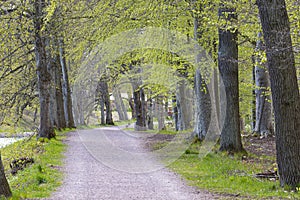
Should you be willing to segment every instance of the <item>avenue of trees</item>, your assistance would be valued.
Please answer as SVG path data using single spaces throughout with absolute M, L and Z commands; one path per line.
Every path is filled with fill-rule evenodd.
M 191 130 L 191 134 L 200 140 L 204 140 L 210 131 L 219 136 L 220 150 L 235 153 L 244 151 L 241 138 L 245 131 L 265 137 L 275 134 L 276 142 L 278 171 L 281 185 L 296 188 L 300 183 L 300 98 L 299 93 L 300 69 L 300 5 L 298 1 L 284 0 L 230 1 L 220 0 L 207 1 L 193 0 L 178 1 L 174 0 L 134 1 L 92 0 L 88 1 L 66 0 L 24 0 L 4 1 L 0 0 L 0 50 L 1 54 L 0 75 L 1 92 L 0 107 L 0 125 L 14 127 L 30 124 L 38 124 L 37 138 L 55 138 L 54 129 L 74 128 L 86 124 L 97 113 L 101 124 L 114 124 L 112 111 L 116 110 L 120 120 L 127 120 L 131 117 L 136 120 L 135 126 L 136 130 L 155 129 L 156 123 L 159 130 L 166 129 L 170 123 L 176 131 Z M 95 69 L 91 70 L 91 76 L 81 77 L 87 65 L 97 65 L 100 61 L 85 62 L 93 53 L 93 49 L 98 49 L 95 54 L 103 52 L 99 45 L 113 36 L 133 29 L 142 30 L 148 27 L 156 27 L 174 31 L 185 36 L 186 43 L 203 47 L 214 66 L 206 72 L 191 64 L 201 62 L 197 52 L 193 62 L 181 57 L 178 52 L 168 52 L 163 49 L 135 49 L 118 56 L 111 60 L 100 60 L 106 66 L 101 71 L 101 76 L 92 76 Z M 10 196 L 11 192 L 7 183 L 0 158 L 0 195 Z M 87 83 L 95 86 L 93 91 L 87 90 Z M 113 38 L 117 41 L 125 38 Z M 130 43 L 120 43 L 125 46 Z

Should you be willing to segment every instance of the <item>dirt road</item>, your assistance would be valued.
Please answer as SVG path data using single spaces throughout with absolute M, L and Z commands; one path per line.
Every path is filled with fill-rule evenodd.
M 63 169 L 65 176 L 62 186 L 54 193 L 51 199 L 72 199 L 77 200 L 82 199 L 87 200 L 91 199 L 104 200 L 174 200 L 211 199 L 217 198 L 217 196 L 196 189 L 187 185 L 179 176 L 165 168 L 143 147 L 143 140 L 135 135 L 127 134 L 116 127 L 105 128 L 89 130 L 81 130 L 69 133 L 67 140 L 68 149 L 66 153 L 65 164 Z

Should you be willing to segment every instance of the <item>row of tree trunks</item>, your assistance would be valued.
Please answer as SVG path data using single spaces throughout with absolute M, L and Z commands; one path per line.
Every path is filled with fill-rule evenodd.
M 48 27 L 44 30 L 44 19 L 45 9 L 48 2 L 44 0 L 35 0 L 34 4 L 35 12 L 34 18 L 35 42 L 35 48 L 36 64 L 38 80 L 38 85 L 40 108 L 40 125 L 38 137 L 50 138 L 55 137 L 54 127 L 59 129 L 68 127 L 72 128 L 75 127 L 73 119 L 71 97 L 70 90 L 68 86 L 67 73 L 63 48 L 62 39 L 60 41 L 54 36 L 50 37 L 49 34 Z M 63 96 L 64 91 L 68 91 L 66 97 Z

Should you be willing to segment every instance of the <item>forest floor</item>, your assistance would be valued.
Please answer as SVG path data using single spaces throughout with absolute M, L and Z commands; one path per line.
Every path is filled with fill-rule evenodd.
M 132 199 L 161 200 L 173 200 L 180 199 L 184 200 L 203 199 L 223 199 L 226 197 L 210 193 L 204 190 L 200 190 L 188 185 L 183 178 L 172 172 L 166 168 L 153 157 L 145 147 L 143 138 L 136 134 L 129 134 L 115 127 L 106 127 L 89 130 L 79 130 L 76 132 L 70 132 L 66 140 L 68 148 L 65 154 L 65 163 L 63 169 L 65 176 L 62 186 L 54 193 L 51 199 L 96 199 L 115 200 L 119 199 L 126 200 Z M 160 140 L 165 139 L 170 136 L 158 136 Z

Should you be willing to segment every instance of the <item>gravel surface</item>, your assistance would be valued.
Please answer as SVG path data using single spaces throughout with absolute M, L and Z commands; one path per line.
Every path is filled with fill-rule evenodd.
M 62 186 L 54 193 L 51 199 L 74 199 L 78 200 L 82 199 L 87 200 L 91 199 L 104 200 L 172 200 L 217 199 L 218 196 L 207 192 L 198 190 L 186 184 L 179 176 L 165 168 L 149 153 L 145 149 L 142 143 L 142 139 L 133 135 L 129 135 L 115 127 L 110 128 L 105 128 L 89 130 L 81 130 L 69 133 L 68 137 L 66 141 L 68 148 L 63 169 L 65 176 Z M 142 154 L 143 160 L 133 158 L 137 153 Z M 128 166 L 124 166 L 127 162 Z M 124 154 L 126 151 L 128 155 Z

